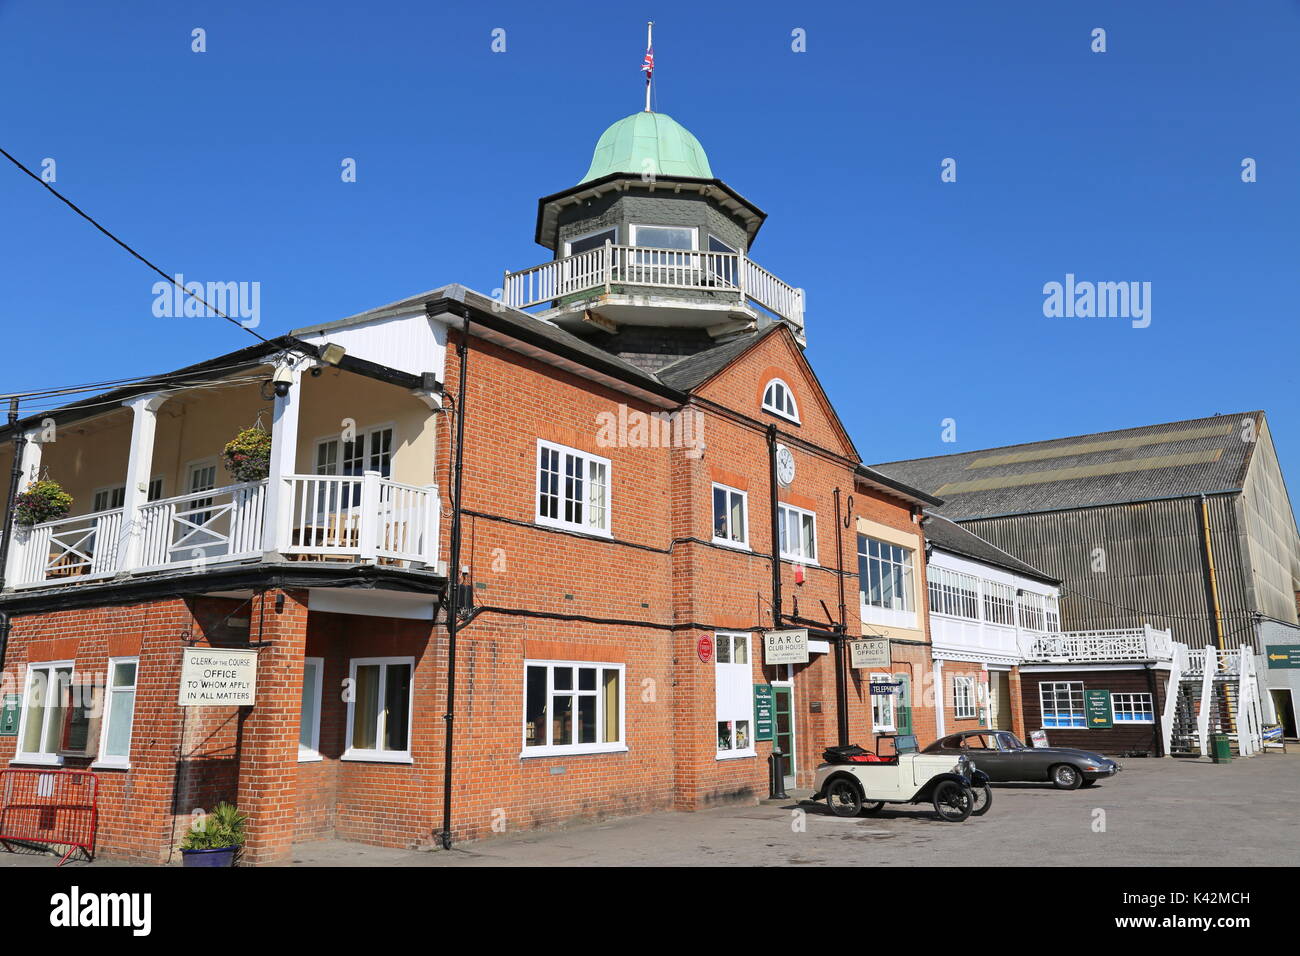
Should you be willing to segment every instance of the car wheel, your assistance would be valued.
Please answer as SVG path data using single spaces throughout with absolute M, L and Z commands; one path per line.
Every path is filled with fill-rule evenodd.
M 842 777 L 833 781 L 827 786 L 826 795 L 827 804 L 835 815 L 841 817 L 850 817 L 858 815 L 862 808 L 862 795 L 858 786 L 853 780 Z
M 1058 764 L 1053 767 L 1050 773 L 1050 777 L 1055 787 L 1062 790 L 1075 790 L 1082 784 L 1082 775 L 1075 766 L 1067 764 Z
M 939 783 L 933 794 L 933 803 L 935 811 L 940 820 L 947 822 L 963 822 L 972 814 L 974 800 L 970 789 L 952 780 L 946 780 Z
M 987 783 L 982 786 L 971 788 L 973 799 L 973 803 L 972 816 L 980 816 L 986 814 L 991 807 L 992 801 L 992 793 L 991 788 Z
M 882 801 L 876 801 L 874 802 L 865 802 L 862 807 L 862 813 L 869 815 L 873 815 L 881 811 L 886 804 Z

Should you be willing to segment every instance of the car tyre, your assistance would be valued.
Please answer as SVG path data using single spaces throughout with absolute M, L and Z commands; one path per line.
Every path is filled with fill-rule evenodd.
M 993 798 L 991 788 L 987 783 L 983 785 L 971 788 L 973 797 L 973 803 L 972 816 L 981 816 L 987 813 L 991 807 Z
M 937 785 L 933 793 L 933 804 L 937 817 L 944 822 L 960 823 L 969 818 L 973 809 L 974 799 L 969 788 L 952 780 L 944 780 Z
M 863 805 L 862 793 L 857 783 L 851 779 L 845 777 L 841 777 L 830 782 L 826 788 L 826 801 L 833 814 L 840 817 L 850 817 L 857 816 L 861 810 Z
M 1059 764 L 1052 767 L 1050 773 L 1050 778 L 1055 787 L 1062 790 L 1074 790 L 1080 787 L 1083 781 L 1082 775 L 1077 768 L 1069 764 Z

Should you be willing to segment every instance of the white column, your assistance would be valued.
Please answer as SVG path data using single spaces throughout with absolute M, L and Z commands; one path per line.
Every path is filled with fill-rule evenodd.
M 301 402 L 300 388 L 301 371 L 285 361 L 290 383 L 287 395 L 275 397 L 271 432 L 272 438 L 263 527 L 262 551 L 282 554 L 291 542 L 292 508 L 292 487 L 288 477 L 295 473 L 298 442 L 299 413 Z
M 17 492 L 22 494 L 27 484 L 39 478 L 43 449 L 43 444 L 37 440 L 40 433 L 35 430 L 24 433 L 25 442 L 22 448 L 19 461 L 21 472 Z M 25 547 L 30 531 L 14 522 L 12 529 L 0 529 L 0 533 L 9 530 L 13 532 L 14 537 L 11 543 L 4 572 L 6 586 L 27 582 L 17 579 L 25 552 Z M 8 492 L 7 478 L 4 491 Z
M 133 415 L 128 464 L 125 482 L 123 512 L 117 559 L 118 571 L 127 571 L 141 566 L 141 548 L 143 539 L 140 509 L 148 500 L 148 489 L 152 474 L 152 466 L 158 410 L 166 400 L 166 395 L 154 393 L 131 399 L 122 404 L 132 410 Z
M 943 660 L 933 660 L 933 678 L 935 693 L 935 705 L 936 733 L 938 739 L 946 736 L 944 714 L 945 698 L 943 682 Z

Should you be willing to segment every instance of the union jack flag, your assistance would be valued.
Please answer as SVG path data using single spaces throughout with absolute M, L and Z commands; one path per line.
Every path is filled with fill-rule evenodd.
M 641 67 L 641 71 L 647 72 L 648 75 L 652 74 L 654 67 L 654 58 L 653 49 L 649 48 L 645 54 L 645 58 Z

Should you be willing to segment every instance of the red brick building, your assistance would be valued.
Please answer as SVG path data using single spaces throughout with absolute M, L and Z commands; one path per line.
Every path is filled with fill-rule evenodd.
M 793 784 L 806 787 L 824 746 L 896 731 L 934 738 L 921 509 L 937 500 L 865 467 L 804 355 L 803 295 L 748 258 L 764 214 L 712 174 L 696 139 L 663 114 L 639 113 L 609 128 L 582 183 L 541 200 L 536 236 L 555 259 L 507 277 L 501 300 L 451 285 L 12 425 L 22 484 L 46 475 L 74 494 L 73 514 L 11 527 L 0 608 L 13 735 L 0 735 L 0 767 L 95 769 L 101 785 L 100 851 L 150 861 L 167 859 L 194 812 L 228 799 L 250 814 L 248 862 L 283 861 L 293 842 L 329 836 L 404 847 L 661 809 L 688 810 L 767 795 L 769 753 L 779 743 Z M 255 703 L 194 702 L 214 662 L 256 652 Z M 260 419 L 272 436 L 265 477 L 223 474 L 224 443 Z M 862 634 L 882 640 L 888 662 L 855 670 L 845 645 Z M 797 663 L 767 664 L 766 633 L 790 630 Z M 772 702 L 771 720 L 755 706 L 756 688 Z

